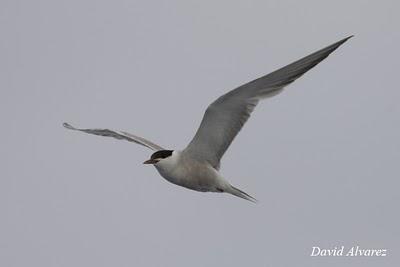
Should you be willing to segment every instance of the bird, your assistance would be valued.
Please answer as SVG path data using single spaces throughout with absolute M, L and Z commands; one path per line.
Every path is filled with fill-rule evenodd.
M 232 142 L 244 125 L 259 102 L 264 99 L 277 95 L 286 87 L 318 64 L 354 35 L 351 35 L 279 69 L 236 88 L 219 97 L 207 107 L 199 127 L 193 138 L 187 146 L 181 150 L 166 149 L 146 139 L 127 132 L 107 129 L 88 129 L 76 128 L 67 123 L 62 123 L 65 128 L 72 130 L 129 141 L 142 145 L 154 151 L 148 160 L 144 161 L 143 164 L 150 164 L 154 166 L 162 177 L 173 184 L 197 191 L 206 192 L 226 193 L 253 202 L 258 202 L 255 198 L 230 184 L 220 172 L 220 163 L 223 156 Z

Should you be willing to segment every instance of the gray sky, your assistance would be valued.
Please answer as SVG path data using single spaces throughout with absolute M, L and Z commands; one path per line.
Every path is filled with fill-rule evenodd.
M 84 0 L 52 1 L 1 0 L 0 5 L 0 117 L 2 125 L 0 161 L 0 266 L 297 266 L 394 266 L 399 264 L 399 162 L 400 158 L 399 89 L 398 81 L 400 34 L 397 1 L 91 1 Z M 192 137 L 208 104 L 223 93 L 330 44 L 351 34 L 356 35 L 327 59 L 292 85 L 283 93 L 260 104 L 223 159 L 221 171 L 227 179 L 259 200 L 257 205 L 225 194 L 199 193 L 172 185 L 160 177 L 154 168 L 140 164 L 152 153 L 146 148 L 125 142 L 67 131 L 60 125 L 65 121 L 81 127 L 106 127 L 128 131 L 143 136 L 168 148 L 182 149 Z M 328 248 L 341 245 L 388 249 L 389 256 L 382 258 L 313 258 L 309 256 L 313 245 Z

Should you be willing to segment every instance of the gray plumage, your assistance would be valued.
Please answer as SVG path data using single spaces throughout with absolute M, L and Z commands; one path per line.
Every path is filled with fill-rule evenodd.
M 67 123 L 63 123 L 63 126 L 68 129 L 73 130 L 79 131 L 91 134 L 108 137 L 112 137 L 120 140 L 124 140 L 142 145 L 155 151 L 164 150 L 162 147 L 146 139 L 123 131 L 117 131 L 106 129 L 84 129 L 76 128 Z
M 248 119 L 259 101 L 278 94 L 287 86 L 323 60 L 352 36 L 350 36 L 329 46 L 273 72 L 243 85 L 221 96 L 208 106 L 200 125 L 194 137 L 185 149 L 181 151 L 165 150 L 160 146 L 143 138 L 128 133 L 104 129 L 81 129 L 75 128 L 65 122 L 63 127 L 92 134 L 117 138 L 140 144 L 156 151 L 145 163 L 154 165 L 161 175 L 170 182 L 191 189 L 204 192 L 226 192 L 251 201 L 256 200 L 246 193 L 234 187 L 223 178 L 218 171 L 221 159 L 231 143 Z
M 353 36 L 350 36 L 282 68 L 262 77 L 241 86 L 223 95 L 209 105 L 205 113 L 199 128 L 192 140 L 184 151 L 199 160 L 206 161 L 210 163 L 214 168 L 219 168 L 221 159 L 231 143 L 250 116 L 252 112 L 261 99 L 274 96 L 280 93 L 284 88 L 320 62 L 347 40 Z

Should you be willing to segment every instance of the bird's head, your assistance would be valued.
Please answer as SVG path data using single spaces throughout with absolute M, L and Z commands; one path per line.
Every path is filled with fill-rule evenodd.
M 171 156 L 173 152 L 173 150 L 160 150 L 152 154 L 150 159 L 142 163 L 144 164 L 155 164 L 162 160 L 167 158 Z

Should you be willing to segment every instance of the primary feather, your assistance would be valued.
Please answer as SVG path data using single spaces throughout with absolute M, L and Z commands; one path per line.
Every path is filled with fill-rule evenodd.
M 164 150 L 162 147 L 144 138 L 125 132 L 121 131 L 117 131 L 106 129 L 84 129 L 76 128 L 67 123 L 63 123 L 63 126 L 68 129 L 73 130 L 84 132 L 90 134 L 98 135 L 101 136 L 112 137 L 120 140 L 124 140 L 142 145 L 149 148 L 154 151 Z
M 231 143 L 250 116 L 256 106 L 261 99 L 273 96 L 281 92 L 285 86 L 287 86 L 319 63 L 346 41 L 353 36 L 350 36 L 316 52 L 262 77 L 241 86 L 223 95 L 208 106 L 200 125 L 194 137 L 184 151 L 186 153 L 200 161 L 207 162 L 217 169 L 219 169 L 221 159 Z

